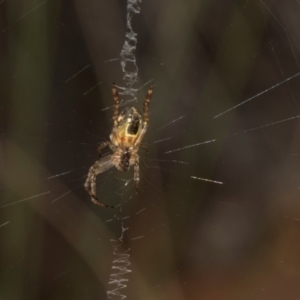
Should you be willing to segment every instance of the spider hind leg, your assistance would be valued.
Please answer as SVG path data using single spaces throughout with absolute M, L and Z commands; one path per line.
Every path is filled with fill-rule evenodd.
M 146 97 L 144 101 L 143 108 L 143 120 L 144 124 L 147 124 L 149 120 L 149 115 L 148 110 L 149 112 L 149 106 L 151 98 L 153 91 L 153 86 L 152 84 L 148 90 Z
M 113 118 L 114 124 L 116 127 L 117 123 L 117 119 L 119 114 L 119 105 L 120 101 L 117 89 L 115 85 L 115 83 L 113 83 L 112 86 L 112 92 L 114 100 L 114 109 Z

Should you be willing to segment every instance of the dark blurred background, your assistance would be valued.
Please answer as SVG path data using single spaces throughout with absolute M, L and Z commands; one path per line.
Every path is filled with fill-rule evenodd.
M 133 171 L 123 173 L 113 169 L 97 177 L 98 196 L 103 202 L 118 206 L 112 210 L 101 208 L 92 203 L 83 186 L 89 167 L 98 159 L 97 148 L 99 143 L 108 139 L 112 128 L 112 105 L 111 84 L 114 80 L 120 88 L 125 86 L 119 56 L 125 40 L 127 1 L 2 0 L 0 4 L 0 292 L 1 299 L 123 299 L 123 295 L 130 299 L 231 299 L 300 299 L 300 171 L 299 149 L 300 81 L 300 2 L 244 0 L 208 1 L 143 1 L 140 5 L 141 12 L 132 17 L 132 28 L 137 34 L 136 61 L 139 81 L 136 85 L 138 100 L 131 104 L 141 109 L 150 81 L 154 81 L 154 94 L 151 102 L 149 128 L 144 140 L 150 152 L 140 151 L 140 189 L 137 195 L 132 181 Z M 220 184 L 195 179 L 191 176 L 224 182 Z M 244 101 L 243 105 L 221 114 Z M 211 143 L 196 145 L 214 139 Z

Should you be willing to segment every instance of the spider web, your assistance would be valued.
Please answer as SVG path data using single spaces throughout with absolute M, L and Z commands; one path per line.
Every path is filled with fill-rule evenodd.
M 0 2 L 1 24 L 1 92 L 0 121 L 1 142 L 0 162 L 1 196 L 0 233 L 2 241 L 0 299 L 55 299 L 60 297 L 76 299 L 242 299 L 299 299 L 299 152 L 298 125 L 300 114 L 298 93 L 300 76 L 299 61 L 299 2 L 227 1 L 158 3 L 149 1 L 103 2 L 89 0 L 69 2 L 50 1 Z M 126 174 L 112 169 L 97 178 L 97 196 L 104 202 L 116 206 L 115 210 L 103 209 L 93 205 L 83 187 L 88 169 L 97 159 L 97 144 L 108 139 L 112 125 L 112 108 L 111 83 L 115 81 L 119 89 L 123 105 L 131 105 L 141 109 L 149 84 L 154 79 L 154 92 L 150 107 L 149 128 L 145 138 L 150 153 L 140 151 L 140 179 L 139 194 L 135 193 L 132 170 Z
M 123 79 L 126 86 L 120 95 L 128 95 L 132 98 L 131 101 L 135 101 L 137 98 L 137 91 L 133 87 L 138 81 L 138 69 L 136 61 L 137 35 L 133 30 L 132 25 L 132 18 L 134 14 L 140 14 L 140 4 L 141 0 L 127 0 L 126 36 L 125 41 L 120 55 L 122 60 L 120 60 L 123 74 L 124 74 Z M 121 207 L 121 225 L 122 231 L 120 237 L 116 240 L 113 239 L 112 242 L 116 243 L 113 247 L 113 253 L 114 257 L 112 265 L 112 272 L 110 275 L 109 284 L 113 286 L 113 288 L 107 290 L 108 299 L 124 299 L 127 297 L 122 290 L 127 287 L 128 278 L 125 277 L 127 273 L 131 273 L 130 264 L 130 248 L 126 249 L 123 249 L 124 237 L 124 233 L 130 228 L 124 226 L 123 218 Z

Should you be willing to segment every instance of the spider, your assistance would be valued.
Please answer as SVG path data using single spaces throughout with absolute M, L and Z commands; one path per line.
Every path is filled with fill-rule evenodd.
M 99 154 L 100 159 L 95 162 L 90 168 L 84 186 L 91 197 L 91 202 L 104 207 L 113 208 L 115 207 L 100 202 L 96 196 L 96 177 L 114 166 L 121 171 L 128 171 L 130 166 L 134 166 L 134 179 L 136 190 L 138 190 L 139 176 L 139 157 L 138 153 L 139 147 L 147 149 L 146 145 L 142 143 L 142 141 L 147 129 L 149 119 L 149 115 L 148 113 L 150 100 L 153 92 L 153 86 L 149 87 L 143 106 L 143 118 L 136 108 L 132 107 L 131 108 L 127 107 L 119 114 L 119 105 L 120 103 L 119 96 L 114 82 L 112 85 L 112 93 L 114 100 L 113 125 L 112 131 L 110 135 L 110 141 L 107 141 L 100 144 L 97 150 Z M 101 151 L 107 146 L 109 146 L 113 153 L 104 157 L 101 157 Z

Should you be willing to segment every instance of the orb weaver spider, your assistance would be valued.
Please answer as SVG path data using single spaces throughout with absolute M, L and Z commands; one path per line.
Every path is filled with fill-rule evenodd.
M 118 92 L 114 82 L 112 85 L 112 93 L 114 101 L 113 126 L 110 136 L 110 141 L 107 141 L 100 144 L 97 150 L 100 157 L 90 168 L 85 182 L 84 187 L 91 197 L 92 202 L 98 205 L 109 208 L 114 208 L 114 206 L 108 205 L 98 200 L 96 193 L 96 177 L 114 166 L 121 171 L 128 171 L 132 165 L 134 169 L 134 179 L 136 190 L 137 191 L 140 178 L 139 177 L 139 158 L 138 151 L 140 147 L 147 150 L 146 144 L 141 143 L 147 130 L 149 119 L 149 106 L 153 90 L 153 85 L 149 87 L 143 106 L 143 118 L 136 108 L 132 107 L 126 107 L 119 115 L 119 108 L 120 102 Z M 107 145 L 112 150 L 112 154 L 102 157 L 101 156 L 101 152 Z

